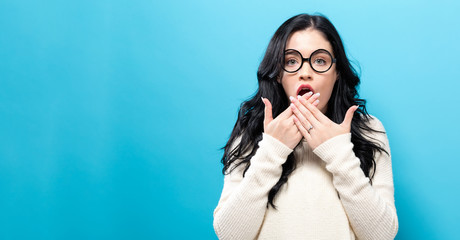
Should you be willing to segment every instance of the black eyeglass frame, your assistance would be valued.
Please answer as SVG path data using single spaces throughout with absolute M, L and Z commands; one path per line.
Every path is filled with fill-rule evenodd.
M 286 49 L 283 56 L 284 58 L 282 66 L 283 70 L 289 73 L 294 73 L 298 71 L 303 67 L 303 63 L 307 60 L 310 66 L 314 71 L 318 73 L 322 73 L 326 72 L 331 68 L 334 63 L 336 63 L 336 58 L 333 58 L 332 54 L 328 51 L 324 49 L 318 49 L 313 52 L 312 53 L 309 58 L 303 58 L 302 54 L 297 50 L 293 49 Z M 328 69 L 321 71 L 316 70 L 312 65 L 311 61 L 311 57 L 316 53 L 319 51 L 321 51 L 325 52 L 331 57 L 332 61 L 332 62 Z M 297 70 L 293 71 L 287 71 L 284 67 L 285 56 L 287 51 L 294 51 L 298 53 L 302 59 L 302 61 L 299 68 Z

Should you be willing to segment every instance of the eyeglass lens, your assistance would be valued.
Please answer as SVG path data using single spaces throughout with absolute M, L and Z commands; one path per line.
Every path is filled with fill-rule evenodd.
M 319 49 L 312 53 L 308 61 L 310 65 L 315 71 L 320 72 L 324 72 L 328 70 L 331 66 L 333 64 L 333 60 L 331 55 L 327 50 Z M 303 58 L 299 51 L 293 50 L 288 50 L 285 52 L 284 69 L 288 72 L 296 72 L 302 67 L 303 63 Z

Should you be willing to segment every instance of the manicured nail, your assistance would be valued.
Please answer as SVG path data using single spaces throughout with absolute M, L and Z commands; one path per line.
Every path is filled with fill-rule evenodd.
M 315 100 L 313 104 L 314 105 L 318 105 L 319 104 L 319 100 Z
M 295 106 L 292 102 L 290 105 L 290 106 L 292 110 L 295 110 Z
M 313 92 L 311 91 L 307 93 L 306 96 L 310 96 L 313 95 Z
M 299 95 L 296 97 L 299 99 L 301 99 L 301 96 Z
M 317 93 L 315 94 L 317 98 L 318 97 L 320 96 L 320 93 Z
M 294 101 L 296 99 L 292 96 L 291 96 L 288 98 L 292 101 Z

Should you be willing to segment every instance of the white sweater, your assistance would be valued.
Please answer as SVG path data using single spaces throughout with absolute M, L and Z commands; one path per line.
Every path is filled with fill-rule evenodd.
M 375 154 L 376 169 L 372 186 L 360 167 L 360 161 L 355 155 L 352 149 L 351 134 L 347 133 L 330 139 L 312 151 L 304 140 L 294 150 L 297 166 L 280 189 L 274 199 L 277 210 L 270 207 L 266 208 L 269 190 L 278 182 L 282 172 L 282 165 L 293 150 L 269 135 L 264 134 L 256 153 L 251 159 L 251 165 L 243 178 L 243 164 L 224 177 L 224 185 L 220 200 L 214 212 L 214 228 L 219 239 L 289 239 L 394 239 L 398 230 L 398 221 L 395 207 L 391 157 L 385 153 Z M 390 153 L 389 144 L 386 134 L 372 133 L 371 137 L 379 140 L 386 151 Z M 374 117 L 369 124 L 373 129 L 384 131 L 381 122 Z

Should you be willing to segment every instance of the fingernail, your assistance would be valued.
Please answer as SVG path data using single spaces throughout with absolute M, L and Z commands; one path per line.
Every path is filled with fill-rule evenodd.
M 291 96 L 288 98 L 292 101 L 294 101 L 296 99 L 292 96 Z
M 292 110 L 295 110 L 295 106 L 292 102 L 290 105 L 290 106 Z
M 317 98 L 318 97 L 320 96 L 320 93 L 317 93 L 315 94 Z
M 313 95 L 313 92 L 311 91 L 309 92 L 305 95 L 309 96 Z
M 301 99 L 301 96 L 299 95 L 296 97 L 299 99 Z
M 319 104 L 319 100 L 315 100 L 313 104 L 315 105 Z

